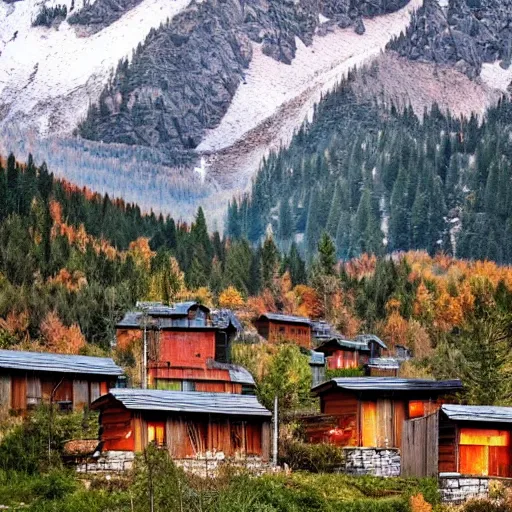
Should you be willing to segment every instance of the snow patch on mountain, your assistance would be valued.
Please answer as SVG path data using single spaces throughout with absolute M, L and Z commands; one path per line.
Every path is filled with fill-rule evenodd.
M 253 58 L 246 74 L 244 83 L 240 85 L 226 114 L 218 127 L 208 132 L 196 150 L 208 156 L 212 174 L 225 183 L 231 183 L 236 188 L 243 188 L 247 186 L 261 159 L 267 152 L 289 143 L 294 132 L 307 117 L 311 117 L 314 105 L 320 101 L 322 95 L 331 90 L 346 76 L 349 71 L 368 62 L 380 54 L 390 40 L 406 29 L 410 22 L 412 13 L 422 5 L 423 0 L 411 0 L 407 6 L 397 12 L 364 20 L 366 30 L 364 35 L 357 35 L 352 28 L 346 29 L 336 28 L 325 36 L 316 36 L 311 46 L 306 47 L 298 39 L 296 57 L 290 65 L 284 65 L 264 55 L 259 45 L 254 46 Z M 226 174 L 226 169 L 235 168 L 236 174 Z
M 512 65 L 507 68 L 503 68 L 499 62 L 492 63 L 483 63 L 480 78 L 485 84 L 493 88 L 507 93 L 512 80 Z
M 14 121 L 35 126 L 42 135 L 69 133 L 84 116 L 90 103 L 97 101 L 102 88 L 108 81 L 110 72 L 117 64 L 119 60 L 130 55 L 132 49 L 145 39 L 149 31 L 174 16 L 188 5 L 191 0 L 144 0 L 118 20 L 99 32 L 88 37 L 81 37 L 78 31 L 64 20 L 57 28 L 32 27 L 32 21 L 43 4 L 40 0 L 24 0 L 10 4 L 0 2 L 0 104 L 1 125 Z M 52 0 L 45 5 L 66 3 L 69 9 L 72 0 Z M 77 2 L 75 10 L 81 6 L 81 2 Z

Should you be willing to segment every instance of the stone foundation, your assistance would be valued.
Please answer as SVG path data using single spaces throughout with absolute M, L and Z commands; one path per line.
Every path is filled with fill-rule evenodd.
M 191 473 L 204 477 L 215 477 L 222 468 L 230 468 L 248 471 L 255 475 L 259 475 L 275 470 L 271 463 L 262 461 L 261 457 L 254 457 L 226 459 L 222 452 L 215 454 L 208 454 L 208 456 L 174 460 L 176 465 L 183 468 L 187 472 Z M 102 453 L 99 458 L 89 458 L 75 461 L 76 471 L 80 473 L 107 474 L 121 473 L 132 469 L 135 457 L 135 453 L 130 451 L 108 451 Z
M 208 458 L 204 457 L 181 459 L 177 459 L 173 461 L 177 466 L 183 468 L 186 472 L 191 473 L 204 478 L 209 477 L 216 477 L 221 470 L 242 470 L 247 471 L 254 475 L 258 476 L 276 470 L 271 463 L 265 462 L 259 457 L 249 457 L 242 459 L 227 459 L 221 456 L 215 457 Z
M 480 497 L 487 497 L 489 492 L 489 479 L 486 477 L 466 477 L 462 476 L 458 473 L 441 473 L 439 476 L 439 484 L 441 499 L 444 503 L 460 504 L 471 498 Z
M 374 448 L 349 447 L 344 448 L 345 462 L 341 471 L 350 475 L 369 475 L 389 477 L 395 477 L 400 475 L 401 467 L 400 451 L 396 448 Z
M 117 473 L 127 471 L 132 469 L 135 455 L 132 451 L 107 451 L 102 453 L 98 458 L 90 458 L 81 461 L 76 464 L 76 471 L 80 473 Z

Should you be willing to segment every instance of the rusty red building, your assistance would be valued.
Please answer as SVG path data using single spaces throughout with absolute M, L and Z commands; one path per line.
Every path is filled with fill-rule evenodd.
M 42 403 L 53 403 L 63 410 L 79 410 L 86 406 L 108 391 L 116 382 L 117 378 L 123 374 L 123 370 L 110 358 L 4 350 L 0 350 L 0 417 L 7 417 L 10 413 L 22 414 L 26 411 Z
M 459 475 L 473 477 L 512 477 L 512 407 L 482 406 L 472 406 L 445 404 L 432 415 L 406 422 L 402 447 L 403 468 L 402 473 L 406 476 L 427 477 L 436 477 L 443 474 Z
M 305 419 L 308 439 L 313 443 L 328 442 L 344 447 L 390 447 L 401 448 L 403 421 L 425 416 L 435 411 L 456 392 L 462 390 L 462 383 L 458 380 L 439 381 L 422 379 L 405 379 L 389 377 L 360 377 L 356 378 L 336 378 L 316 386 L 312 391 L 320 400 L 321 414 Z
M 100 411 L 100 442 L 102 451 L 141 451 L 150 443 L 165 447 L 174 459 L 194 459 L 218 457 L 235 458 L 256 457 L 268 462 L 270 451 L 270 423 L 271 413 L 260 404 L 255 396 L 221 393 L 183 392 L 158 390 L 126 389 L 113 389 L 106 395 L 101 397 L 92 404 L 91 408 Z
M 195 302 L 184 302 L 173 306 L 151 305 L 144 311 L 129 312 L 116 326 L 118 346 L 125 349 L 134 338 L 140 338 L 145 329 L 148 342 L 148 356 L 147 379 L 149 388 L 166 390 L 235 393 L 252 393 L 255 385 L 254 380 L 248 371 L 241 367 L 229 363 L 230 343 L 240 327 L 235 316 L 228 311 L 218 312 L 212 315 L 210 309 Z
M 308 318 L 274 313 L 265 313 L 258 318 L 254 323 L 259 335 L 266 339 L 271 343 L 275 343 L 283 341 L 290 341 L 294 342 L 300 346 L 306 348 L 311 348 L 312 336 L 312 326 L 311 322 Z
M 334 336 L 320 344 L 315 350 L 324 354 L 326 359 L 326 364 L 328 369 L 339 369 L 356 368 L 370 364 L 371 359 L 375 361 L 381 359 L 383 354 L 387 353 L 387 347 L 381 339 L 374 335 L 366 334 L 356 336 L 354 340 L 348 340 L 344 339 L 340 336 Z

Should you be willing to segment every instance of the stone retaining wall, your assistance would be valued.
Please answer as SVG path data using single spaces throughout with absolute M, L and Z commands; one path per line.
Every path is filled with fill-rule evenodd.
M 400 464 L 401 462 L 399 449 L 393 448 L 372 448 L 348 447 L 344 449 L 345 461 L 342 472 L 352 475 L 370 475 L 390 477 L 400 475 Z
M 127 471 L 132 469 L 135 455 L 132 451 L 107 451 L 101 453 L 100 457 L 96 458 L 90 458 L 80 461 L 76 466 L 76 471 L 80 473 L 114 473 Z
M 489 492 L 489 479 L 486 477 L 464 477 L 457 473 L 450 474 L 440 474 L 439 479 L 439 486 L 442 501 L 446 503 L 460 504 L 471 498 L 480 497 L 487 497 Z
M 231 468 L 235 470 L 243 470 L 248 471 L 252 474 L 258 476 L 275 470 L 272 464 L 267 462 L 263 462 L 261 458 L 257 457 L 248 457 L 244 459 L 228 459 L 221 457 L 214 457 L 212 458 L 178 459 L 174 461 L 177 466 L 182 468 L 187 472 L 203 477 L 214 477 L 218 475 L 219 470 Z
M 177 466 L 181 467 L 186 471 L 204 477 L 212 477 L 217 475 L 218 471 L 222 468 L 244 469 L 256 475 L 260 475 L 267 472 L 276 470 L 269 462 L 263 462 L 260 457 L 251 457 L 236 459 L 226 459 L 221 452 L 209 457 L 202 457 L 186 459 L 178 459 L 174 461 Z M 80 473 L 91 473 L 98 474 L 121 473 L 132 469 L 135 457 L 134 452 L 126 451 L 108 451 L 102 453 L 99 458 L 89 458 L 75 461 L 76 471 Z

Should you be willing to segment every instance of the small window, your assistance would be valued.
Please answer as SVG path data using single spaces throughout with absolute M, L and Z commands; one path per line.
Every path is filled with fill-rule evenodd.
M 423 417 L 425 414 L 425 406 L 424 402 L 420 401 L 410 401 L 409 404 L 409 418 L 414 418 Z
M 284 334 L 285 332 L 285 328 L 283 327 L 279 327 L 279 333 L 280 333 Z
M 157 446 L 165 446 L 165 422 L 148 422 L 148 443 L 153 443 Z

